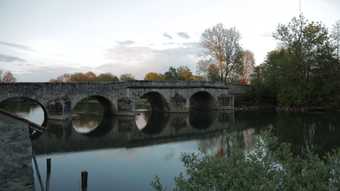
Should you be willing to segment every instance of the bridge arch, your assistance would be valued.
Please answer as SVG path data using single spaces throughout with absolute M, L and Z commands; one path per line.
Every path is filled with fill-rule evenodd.
M 217 106 L 216 101 L 216 100 L 213 95 L 206 91 L 198 91 L 191 95 L 189 101 L 189 109 L 192 110 L 206 111 L 215 110 Z
M 216 121 L 217 117 L 217 113 L 215 112 L 207 112 L 197 111 L 193 111 L 189 113 L 189 123 L 192 128 L 199 129 L 206 129 L 210 128 L 215 121 Z
M 144 133 L 147 134 L 160 134 L 166 127 L 168 123 L 169 117 L 170 116 L 166 113 L 162 112 L 143 112 L 145 113 L 140 113 L 135 116 L 135 122 L 137 129 L 138 129 Z
M 103 108 L 103 114 L 106 115 L 110 115 L 114 114 L 116 110 L 114 104 L 110 99 L 105 96 L 99 95 L 87 95 L 89 96 L 84 96 L 80 98 L 79 98 L 75 101 L 73 101 L 71 111 L 72 109 L 72 114 L 77 105 L 83 101 L 90 99 L 90 100 L 94 100 L 98 101 Z
M 39 120 L 37 121 L 31 121 L 37 123 L 42 126 L 46 126 L 47 124 L 48 116 L 48 112 L 47 108 L 44 104 L 37 100 L 36 99 L 24 96 L 14 96 L 16 97 L 12 97 L 6 98 L 0 101 L 0 106 L 4 106 L 6 102 L 16 102 L 20 105 L 18 106 L 21 107 L 21 104 L 24 104 L 25 101 L 27 101 L 36 105 L 40 108 L 42 109 L 43 114 L 43 118 L 41 122 Z M 17 112 L 16 106 L 11 105 L 10 108 L 1 108 L 10 113 Z M 28 106 L 29 111 L 26 112 L 31 112 L 31 107 Z M 21 102 L 23 103 L 19 103 L 20 102 Z M 27 119 L 30 120 L 32 119 Z
M 161 112 L 165 112 L 169 111 L 169 105 L 166 99 L 161 93 L 155 91 L 151 91 L 146 93 L 141 96 L 142 99 L 146 99 L 150 104 L 152 112 L 153 111 Z

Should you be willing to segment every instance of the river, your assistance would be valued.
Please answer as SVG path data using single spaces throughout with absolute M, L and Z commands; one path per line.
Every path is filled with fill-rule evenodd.
M 340 146 L 340 115 L 336 113 L 279 113 L 270 111 L 236 112 L 195 112 L 175 114 L 148 112 L 140 112 L 133 117 L 104 116 L 93 102 L 82 107 L 74 113 L 72 120 L 64 121 L 48 121 L 47 132 L 33 139 L 33 150 L 37 160 L 37 167 L 33 168 L 34 172 L 35 189 L 38 191 L 42 188 L 53 191 L 68 191 L 80 190 L 80 175 L 82 171 L 88 171 L 88 190 L 144 191 L 151 190 L 150 183 L 156 175 L 160 177 L 163 185 L 170 189 L 174 184 L 174 177 L 185 170 L 181 158 L 182 153 L 201 152 L 212 155 L 226 152 L 235 145 L 239 145 L 246 150 L 251 150 L 254 146 L 255 140 L 261 138 L 260 132 L 267 131 L 277 137 L 279 141 L 292 143 L 294 152 L 298 154 L 311 148 L 322 155 Z M 36 106 L 24 107 L 13 107 L 7 109 L 37 123 L 42 124 L 44 120 L 44 114 L 42 109 Z M 51 169 L 47 170 L 47 159 L 51 159 Z

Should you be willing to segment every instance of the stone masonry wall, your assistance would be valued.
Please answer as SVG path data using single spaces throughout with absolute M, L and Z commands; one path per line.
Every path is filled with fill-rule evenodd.
M 0 114 L 0 156 L 1 160 L 0 165 L 0 190 L 13 191 L 27 191 L 33 189 L 33 183 L 32 158 L 32 146 L 28 131 L 27 124 Z

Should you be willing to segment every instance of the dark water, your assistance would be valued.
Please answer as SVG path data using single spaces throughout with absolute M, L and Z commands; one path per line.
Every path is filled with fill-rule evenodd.
M 295 154 L 301 153 L 311 148 L 322 155 L 340 146 L 340 115 L 336 113 L 303 113 L 247 112 L 231 112 L 227 113 L 215 112 L 192 112 L 188 114 L 171 114 L 142 112 L 134 117 L 105 117 L 98 112 L 86 112 L 97 106 L 86 105 L 77 111 L 71 121 L 48 121 L 48 132 L 33 140 L 33 149 L 36 156 L 38 167 L 34 170 L 36 191 L 42 187 L 57 191 L 61 190 L 66 191 L 80 190 L 80 174 L 83 170 L 88 172 L 88 190 L 151 190 L 150 183 L 155 175 L 159 176 L 166 187 L 171 188 L 174 182 L 174 177 L 184 170 L 181 160 L 181 153 L 203 152 L 207 154 L 216 155 L 222 152 L 226 152 L 235 145 L 240 145 L 246 150 L 251 151 L 256 140 L 261 138 L 260 131 L 268 131 L 278 137 L 279 141 L 292 143 Z M 15 108 L 17 113 L 38 123 L 43 123 L 43 111 L 38 106 L 28 109 Z M 51 159 L 51 169 L 49 173 L 46 168 L 46 162 L 47 158 Z

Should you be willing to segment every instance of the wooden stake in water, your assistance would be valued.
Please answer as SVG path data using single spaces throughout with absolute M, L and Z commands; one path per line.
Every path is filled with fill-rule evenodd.
M 47 169 L 46 178 L 46 191 L 50 190 L 49 189 L 50 182 L 51 170 L 51 160 L 52 159 L 48 158 L 46 160 L 46 171 Z
M 86 171 L 82 171 L 81 174 L 81 191 L 87 191 L 87 187 L 88 183 L 87 185 L 88 177 L 88 172 Z

